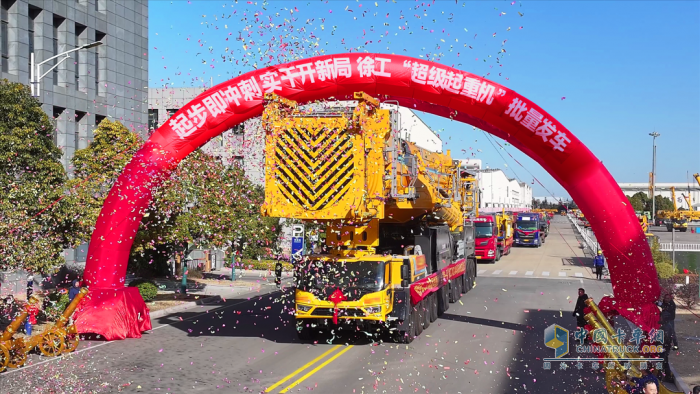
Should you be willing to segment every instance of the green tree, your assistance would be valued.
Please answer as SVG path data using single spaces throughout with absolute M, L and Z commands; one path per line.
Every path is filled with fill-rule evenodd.
M 63 201 L 56 203 L 64 194 L 66 174 L 60 160 L 62 153 L 53 142 L 52 136 L 55 126 L 42 109 L 39 102 L 32 97 L 27 86 L 2 80 L 0 84 L 0 270 L 22 268 L 32 272 L 46 273 L 65 263 L 62 253 L 64 247 L 70 246 L 73 237 L 70 215 L 71 210 L 69 204 Z
M 131 132 L 119 122 L 104 119 L 95 130 L 92 142 L 84 149 L 76 151 L 72 160 L 72 164 L 74 171 L 74 179 L 68 181 L 69 196 L 65 198 L 75 210 L 72 216 L 76 239 L 76 243 L 89 241 L 96 221 L 105 199 L 116 179 L 134 155 L 143 144 L 143 140 L 135 133 Z
M 673 201 L 667 197 L 659 195 L 655 195 L 655 207 L 656 211 L 664 210 L 667 211 L 673 211 Z M 651 199 L 647 198 L 645 202 L 644 209 L 646 211 L 652 211 L 652 204 Z M 639 194 L 641 193 L 636 193 Z
M 658 240 L 658 238 L 654 237 L 651 246 L 652 257 L 657 271 L 657 273 L 660 279 L 667 279 L 673 276 L 675 272 L 673 270 L 672 260 L 664 252 L 660 251 L 660 246 Z
M 647 202 L 650 201 L 647 195 L 643 192 L 639 192 L 628 198 L 635 212 L 639 212 L 647 210 L 646 207 Z
M 248 257 L 270 254 L 266 249 L 276 244 L 279 229 L 276 218 L 262 218 L 258 211 L 264 197 L 262 189 L 252 184 L 245 176 L 243 170 L 237 167 L 225 167 L 220 161 L 199 151 L 195 151 L 183 160 L 173 172 L 171 177 L 153 191 L 153 199 L 144 215 L 135 239 L 130 260 L 130 269 L 144 273 L 161 273 L 167 270 L 167 261 L 176 252 L 186 257 L 193 249 L 216 247 L 224 250 L 230 247 L 234 240 L 241 240 L 236 247 Z M 71 194 L 83 213 L 76 213 L 83 237 L 91 233 L 104 200 L 119 174 L 142 144 L 142 140 L 119 123 L 106 120 L 99 125 L 92 143 L 87 148 L 77 152 L 73 160 L 76 177 L 72 184 L 79 192 Z

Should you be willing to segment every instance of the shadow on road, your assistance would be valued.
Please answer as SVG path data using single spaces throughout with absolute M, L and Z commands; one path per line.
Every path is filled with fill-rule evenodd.
M 522 324 L 481 318 L 458 315 L 448 313 L 444 313 L 439 319 L 458 321 L 466 323 L 482 325 L 506 329 L 511 330 L 526 330 L 528 327 Z
M 543 358 L 553 358 L 555 350 L 545 346 L 544 337 L 544 330 L 552 324 L 558 324 L 569 331 L 569 353 L 564 358 L 593 357 L 586 354 L 577 354 L 575 348 L 576 344 L 573 333 L 576 329 L 576 322 L 570 311 L 548 310 L 531 310 L 526 315 L 525 321 L 519 324 L 513 323 L 507 323 L 513 326 L 527 327 L 522 331 L 511 361 L 508 366 L 509 376 L 503 380 L 500 392 L 524 392 L 551 393 L 555 392 L 578 393 L 606 393 L 604 375 L 601 368 L 594 370 L 591 362 L 585 362 L 577 367 L 576 362 L 565 362 L 566 366 L 562 367 L 560 362 L 551 362 L 549 371 L 545 369 Z
M 262 338 L 279 343 L 300 343 L 296 332 L 294 314 L 294 294 L 293 290 L 289 289 L 247 299 L 227 299 L 221 302 L 217 307 L 206 312 L 198 308 L 172 314 L 157 319 L 157 324 L 169 324 L 173 327 L 187 333 L 187 337 L 204 337 L 208 336 L 225 337 L 239 337 Z M 390 340 L 389 336 L 382 336 L 374 335 L 367 330 L 359 330 L 353 325 L 340 324 L 332 327 L 313 341 L 304 341 L 304 343 L 325 343 L 332 344 L 351 343 L 355 345 L 363 345 Z

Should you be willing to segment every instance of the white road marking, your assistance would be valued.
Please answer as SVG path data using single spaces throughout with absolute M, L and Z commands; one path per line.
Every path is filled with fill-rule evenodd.
M 510 270 L 509 275 L 516 275 L 518 271 L 511 271 Z
M 583 277 L 583 274 L 578 272 L 574 274 L 576 275 L 574 276 L 579 277 Z
M 534 273 L 534 271 L 527 271 L 525 275 L 528 276 L 532 276 Z
M 487 272 L 487 270 L 481 269 L 483 270 L 478 270 L 477 274 L 480 275 L 481 275 Z
M 548 276 L 551 274 L 547 271 L 543 271 L 545 272 L 542 272 L 542 276 Z
M 495 270 L 493 273 L 493 275 L 498 275 L 503 271 L 501 270 Z
M 558 276 L 562 277 L 566 277 L 566 275 L 567 277 L 566 272 L 559 272 Z

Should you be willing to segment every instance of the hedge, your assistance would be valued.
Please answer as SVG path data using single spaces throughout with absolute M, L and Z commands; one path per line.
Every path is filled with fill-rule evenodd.
M 267 270 L 274 271 L 277 261 L 278 260 L 261 260 L 245 259 L 241 262 L 236 260 L 236 269 L 253 270 Z M 294 266 L 290 263 L 283 261 L 282 263 L 283 271 L 292 271 Z M 230 268 L 230 261 L 225 265 Z
M 141 295 L 145 302 L 152 301 L 157 296 L 158 292 L 158 287 L 153 281 L 139 278 L 140 279 L 136 279 L 129 283 L 129 287 L 137 287 Z
M 138 289 L 144 301 L 147 302 L 152 301 L 157 296 L 158 292 L 158 288 L 152 283 L 147 282 L 143 282 L 136 286 Z

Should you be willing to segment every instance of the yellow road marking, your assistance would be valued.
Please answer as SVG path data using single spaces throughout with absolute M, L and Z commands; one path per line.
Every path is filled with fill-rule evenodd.
M 344 353 L 351 349 L 355 345 L 349 345 L 344 349 L 333 356 L 320 365 L 309 372 L 297 380 L 280 392 L 280 394 L 285 393 L 289 390 L 293 388 L 300 383 L 333 361 Z
M 336 345 L 319 356 L 296 370 L 292 373 L 276 383 L 268 388 L 265 392 L 270 392 L 288 380 L 292 378 L 312 365 L 329 354 L 337 349 L 343 345 Z

